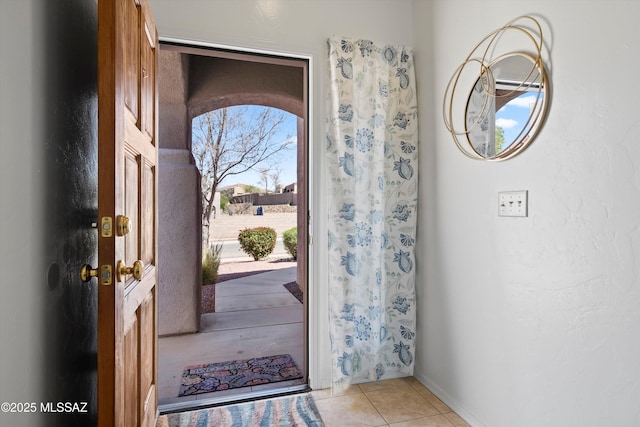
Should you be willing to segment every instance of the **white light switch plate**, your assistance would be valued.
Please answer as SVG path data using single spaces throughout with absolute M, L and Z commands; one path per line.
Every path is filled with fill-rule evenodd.
M 501 216 L 524 217 L 528 217 L 528 193 L 525 189 L 524 191 L 519 191 L 499 192 L 499 200 L 498 215 Z

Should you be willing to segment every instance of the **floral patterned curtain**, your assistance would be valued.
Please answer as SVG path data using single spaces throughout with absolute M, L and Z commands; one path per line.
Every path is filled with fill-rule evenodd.
M 329 179 L 329 297 L 333 387 L 341 389 L 352 383 L 407 376 L 413 373 L 415 345 L 415 261 L 414 255 L 416 227 L 418 139 L 417 106 L 413 57 L 409 48 L 398 46 L 377 46 L 367 40 L 332 37 L 329 41 L 330 81 L 327 151 Z

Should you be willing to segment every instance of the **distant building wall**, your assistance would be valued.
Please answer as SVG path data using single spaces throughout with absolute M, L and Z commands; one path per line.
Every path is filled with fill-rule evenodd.
M 240 203 L 236 204 L 228 204 L 223 212 L 217 217 L 223 217 L 231 215 L 256 215 L 258 206 L 263 208 L 263 214 L 278 213 L 284 213 L 297 212 L 297 206 L 288 204 L 272 205 L 265 205 L 255 206 L 249 203 Z
M 256 206 L 261 205 L 290 205 L 294 206 L 297 205 L 297 193 L 293 192 L 289 192 L 285 193 L 273 193 L 265 194 L 257 193 L 245 194 L 231 197 L 229 201 L 232 204 L 248 204 Z
M 297 203 L 297 193 L 280 193 L 278 194 L 258 194 L 254 201 L 254 205 L 278 205 L 287 204 L 295 206 Z
M 229 204 L 244 204 L 253 205 L 254 203 L 255 197 L 255 193 L 250 193 L 252 194 L 243 194 L 229 197 Z

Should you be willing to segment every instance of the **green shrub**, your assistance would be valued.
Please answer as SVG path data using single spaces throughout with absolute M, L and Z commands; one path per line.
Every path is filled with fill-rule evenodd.
M 261 193 L 262 191 L 262 189 L 260 187 L 252 185 L 245 185 L 244 188 L 244 193 L 248 194 L 255 193 Z
M 226 194 L 221 194 L 220 201 L 220 213 L 225 212 L 226 208 L 229 203 L 229 196 Z
M 297 226 L 290 229 L 285 231 L 284 231 L 282 235 L 283 237 L 283 241 L 284 245 L 287 250 L 292 256 L 294 260 L 297 260 Z
M 218 270 L 220 263 L 220 253 L 222 248 L 222 244 L 219 244 L 215 246 L 209 246 L 203 257 L 202 264 L 202 285 L 214 284 L 217 282 L 218 276 Z
M 239 232 L 238 240 L 243 251 L 252 257 L 256 261 L 269 255 L 274 249 L 276 242 L 276 233 L 274 229 L 266 227 L 258 227 L 251 229 L 245 229 Z

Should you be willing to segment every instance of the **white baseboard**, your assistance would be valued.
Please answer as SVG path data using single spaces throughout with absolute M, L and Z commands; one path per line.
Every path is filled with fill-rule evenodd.
M 448 394 L 440 387 L 426 376 L 414 370 L 414 377 L 450 408 L 470 425 L 473 427 L 488 427 L 487 425 L 478 419 L 472 414 L 464 408 L 462 404 Z

